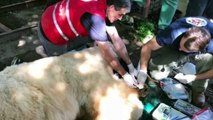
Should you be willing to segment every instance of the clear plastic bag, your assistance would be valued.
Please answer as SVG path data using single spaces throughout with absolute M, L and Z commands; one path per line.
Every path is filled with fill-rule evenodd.
M 160 81 L 160 85 L 163 90 L 167 95 L 170 99 L 187 99 L 189 98 L 189 94 L 187 90 L 185 89 L 184 85 L 183 85 L 180 83 L 179 83 L 173 79 L 171 78 L 165 78 Z

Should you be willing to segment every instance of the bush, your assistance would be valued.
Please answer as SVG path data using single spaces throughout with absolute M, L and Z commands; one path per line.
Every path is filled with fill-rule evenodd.
M 135 20 L 134 26 L 136 35 L 135 33 L 135 35 L 136 39 L 141 42 L 144 43 L 151 39 L 155 34 L 155 23 L 151 21 L 143 21 L 141 20 L 136 22 Z

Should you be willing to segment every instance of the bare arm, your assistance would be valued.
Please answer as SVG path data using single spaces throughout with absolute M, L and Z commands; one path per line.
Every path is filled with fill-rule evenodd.
M 160 48 L 162 47 L 157 43 L 156 38 L 157 37 L 153 37 L 151 40 L 144 45 L 142 47 L 141 52 L 140 67 L 141 70 L 147 71 L 148 63 L 149 60 L 151 56 L 151 52 Z
M 209 71 L 199 74 L 196 75 L 195 80 L 200 80 L 213 79 L 213 69 L 210 69 Z
M 111 49 L 111 48 L 108 42 L 106 42 L 96 41 L 96 42 L 99 47 L 101 51 L 101 53 L 104 59 L 108 62 L 111 67 L 115 70 L 122 76 L 126 73 L 125 69 L 122 67 L 118 60 L 116 56 Z
M 125 45 L 123 41 L 120 37 L 118 33 L 116 28 L 114 27 L 116 26 L 107 26 L 106 28 L 107 32 L 111 39 L 116 52 L 119 56 L 119 57 L 123 59 L 127 65 L 131 63 L 132 63 L 130 59 Z

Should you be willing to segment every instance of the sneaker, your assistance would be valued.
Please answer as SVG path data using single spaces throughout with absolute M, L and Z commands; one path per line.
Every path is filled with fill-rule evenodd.
M 192 103 L 196 106 L 201 108 L 204 107 L 205 103 L 205 97 L 204 92 L 199 93 L 195 93 L 195 91 L 192 95 Z
M 43 57 L 47 57 L 48 56 L 45 51 L 44 47 L 41 45 L 35 48 L 36 53 L 42 56 Z

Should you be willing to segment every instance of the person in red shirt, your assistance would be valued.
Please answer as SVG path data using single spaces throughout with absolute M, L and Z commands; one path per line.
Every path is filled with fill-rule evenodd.
M 60 55 L 69 51 L 73 50 L 77 50 L 88 43 L 93 42 L 99 47 L 102 55 L 104 59 L 108 62 L 112 69 L 118 72 L 123 78 L 126 83 L 131 87 L 135 87 L 136 81 L 134 76 L 136 76 L 137 72 L 132 63 L 130 59 L 125 45 L 123 41 L 120 37 L 114 24 L 114 21 L 121 20 L 124 15 L 129 12 L 131 8 L 131 4 L 130 0 L 62 0 L 48 7 L 47 7 L 41 17 L 41 21 L 38 28 L 38 35 L 47 55 L 50 56 Z M 126 71 L 120 63 L 117 57 L 117 55 L 126 63 L 129 69 L 129 72 Z M 112 44 L 108 41 L 111 40 Z

